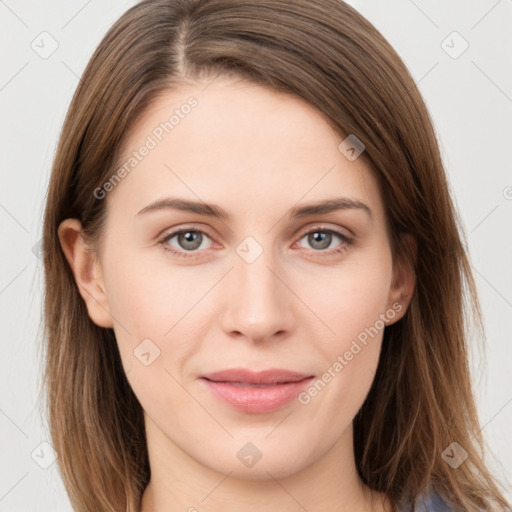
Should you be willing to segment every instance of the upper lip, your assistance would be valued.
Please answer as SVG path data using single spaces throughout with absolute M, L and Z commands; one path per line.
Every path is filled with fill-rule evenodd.
M 217 382 L 238 382 L 250 384 L 273 384 L 291 382 L 298 382 L 313 376 L 312 375 L 292 371 L 285 369 L 271 369 L 255 372 L 247 369 L 239 368 L 233 369 L 228 369 L 203 375 L 202 378 Z

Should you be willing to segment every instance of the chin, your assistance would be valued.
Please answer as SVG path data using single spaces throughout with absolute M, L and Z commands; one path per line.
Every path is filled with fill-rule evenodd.
M 230 445 L 225 447 L 220 454 L 213 450 L 208 452 L 212 458 L 206 460 L 202 456 L 200 462 L 214 471 L 225 475 L 229 473 L 231 478 L 250 480 L 267 480 L 271 478 L 286 478 L 300 471 L 313 462 L 315 458 L 314 454 L 309 452 L 306 447 L 310 446 L 306 441 L 299 446 L 284 443 L 276 438 L 273 443 L 263 439 L 252 442 L 245 439 L 243 441 L 231 440 Z M 293 455 L 298 454 L 300 458 Z

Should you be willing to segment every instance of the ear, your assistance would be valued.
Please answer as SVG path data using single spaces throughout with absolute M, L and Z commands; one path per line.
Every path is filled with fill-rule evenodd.
M 78 219 L 66 219 L 59 225 L 58 234 L 63 251 L 72 271 L 80 293 L 85 302 L 90 317 L 94 323 L 101 327 L 110 328 L 114 326 L 108 303 L 100 265 L 96 253 L 86 242 L 83 236 L 81 225 Z
M 392 308 L 396 313 L 392 320 L 387 321 L 387 325 L 391 325 L 401 319 L 405 314 L 411 301 L 414 292 L 416 281 L 415 269 L 415 264 L 417 256 L 417 243 L 415 238 L 409 234 L 404 234 L 401 238 L 396 256 L 393 262 L 393 274 L 392 281 L 388 298 L 388 309 Z

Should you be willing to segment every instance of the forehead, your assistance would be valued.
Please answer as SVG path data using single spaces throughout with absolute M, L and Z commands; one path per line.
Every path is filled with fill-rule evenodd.
M 119 194 L 141 207 L 165 194 L 179 195 L 214 203 L 231 204 L 236 211 L 236 203 L 246 211 L 252 206 L 260 211 L 267 209 L 273 210 L 282 203 L 291 206 L 303 197 L 311 201 L 331 197 L 335 194 L 353 196 L 360 200 L 374 203 L 379 200 L 376 180 L 362 159 L 350 161 L 340 152 L 339 145 L 345 137 L 336 132 L 319 111 L 300 98 L 245 81 L 219 78 L 210 83 L 204 82 L 188 84 L 160 94 L 132 127 L 125 140 L 119 166 L 129 163 L 127 175 L 109 196 L 109 201 Z M 145 145 L 151 149 L 142 151 L 145 155 L 141 159 L 140 154 Z
M 190 83 L 159 94 L 130 130 L 124 147 L 131 145 L 142 136 L 152 134 L 160 142 L 180 139 L 180 143 L 188 142 L 187 148 L 195 149 L 195 153 L 213 153 L 216 148 L 221 147 L 249 154 L 263 148 L 268 150 L 284 149 L 291 159 L 296 154 L 328 145 L 340 138 L 318 110 L 298 96 L 287 94 L 240 79 L 217 78 L 212 82 Z M 293 146 L 282 146 L 289 142 Z

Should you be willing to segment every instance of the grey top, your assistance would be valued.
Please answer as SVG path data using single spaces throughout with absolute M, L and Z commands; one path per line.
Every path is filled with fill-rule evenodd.
M 431 493 L 422 497 L 413 511 L 410 504 L 405 504 L 400 507 L 397 512 L 455 512 L 452 508 L 447 505 L 440 495 L 435 493 Z

